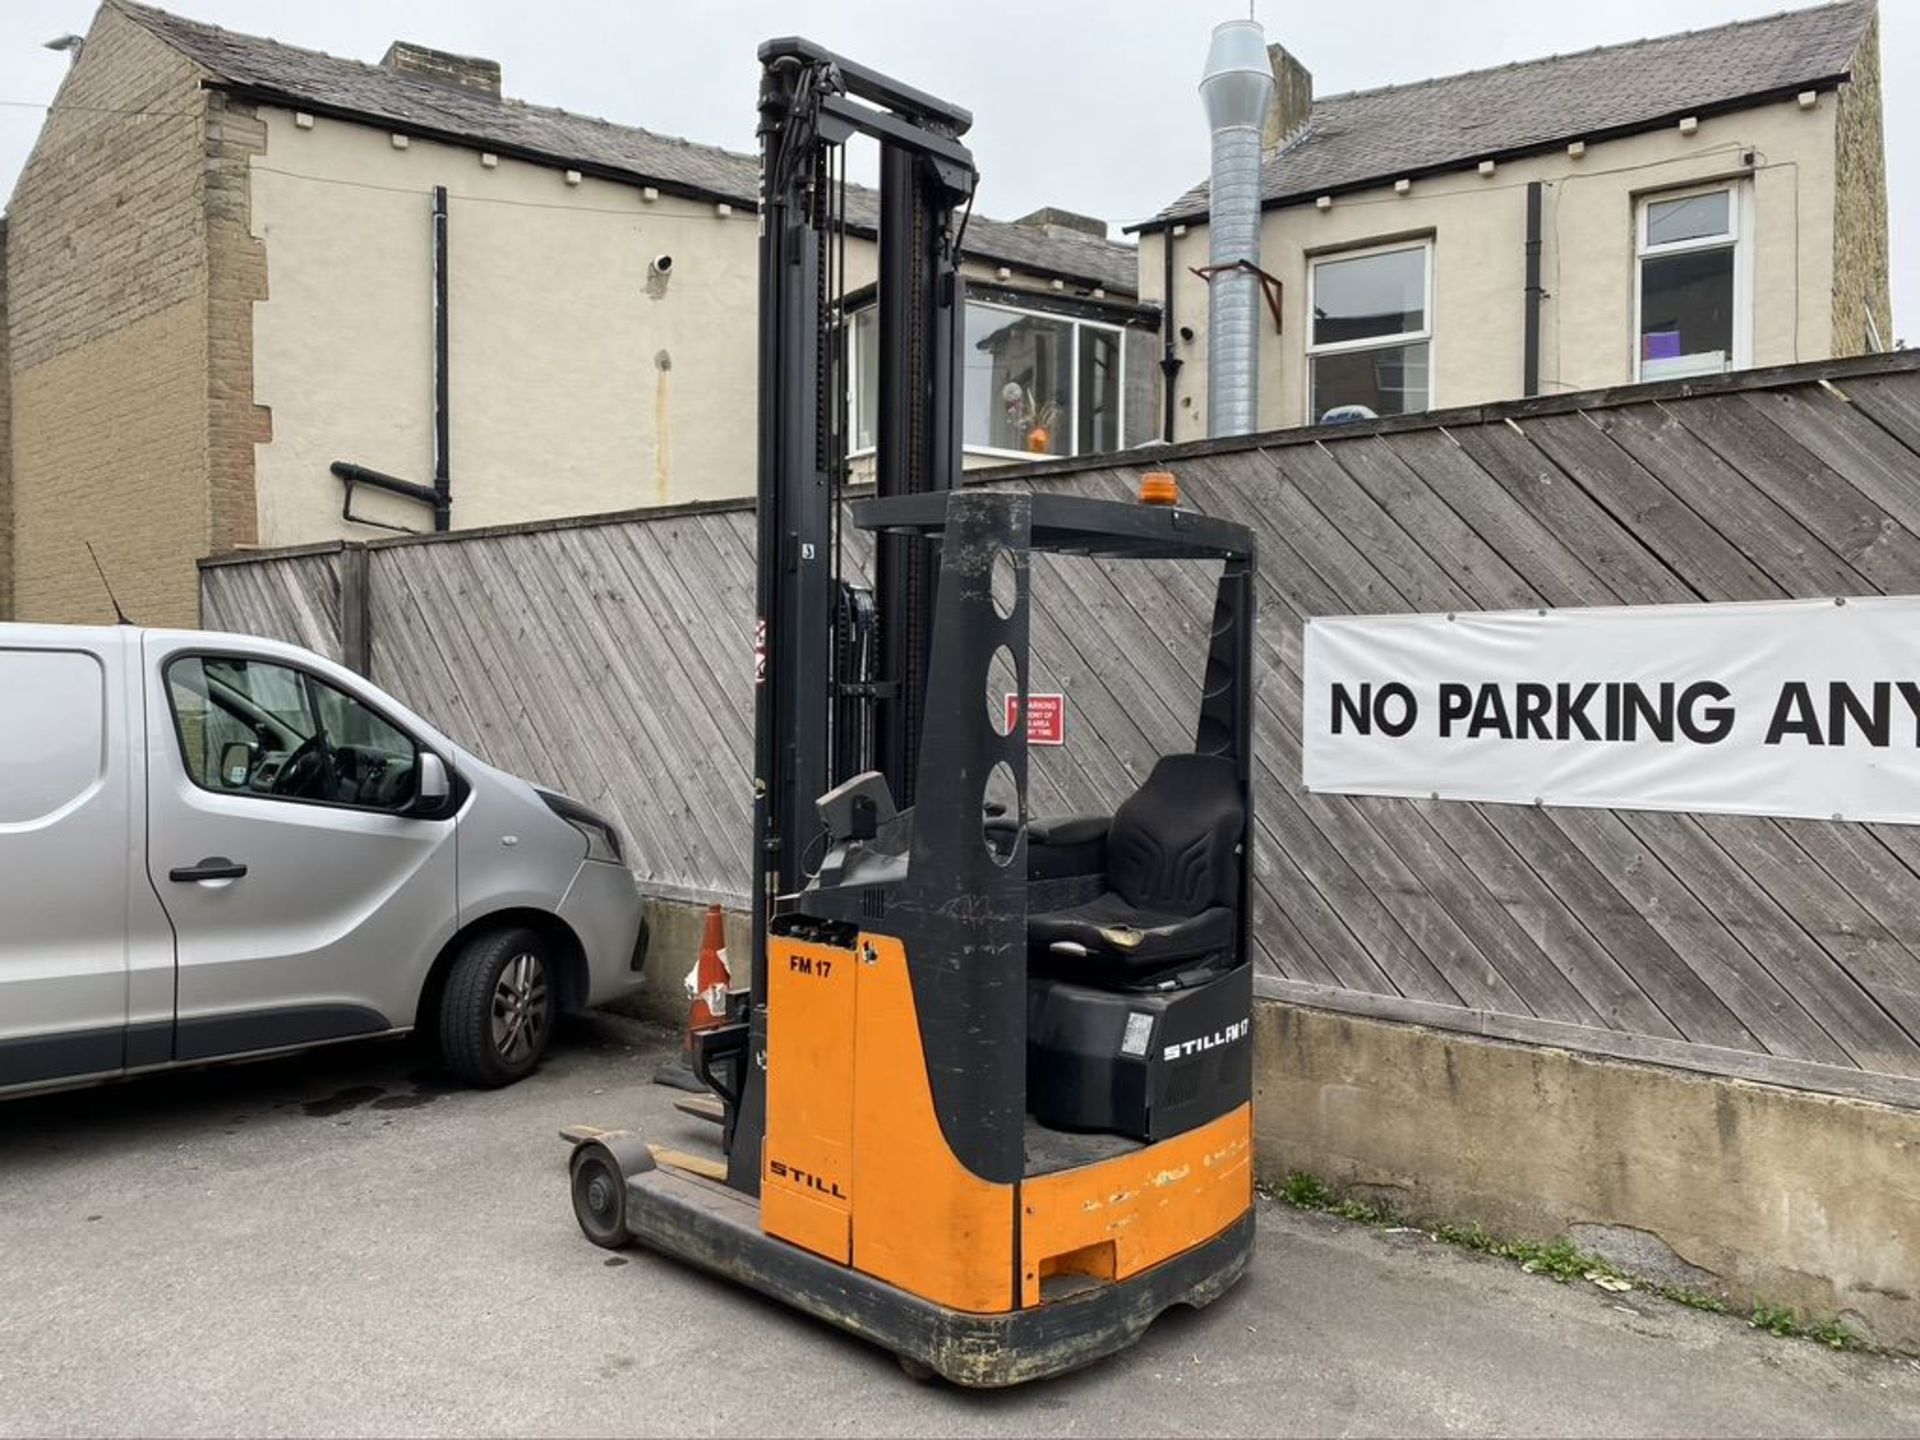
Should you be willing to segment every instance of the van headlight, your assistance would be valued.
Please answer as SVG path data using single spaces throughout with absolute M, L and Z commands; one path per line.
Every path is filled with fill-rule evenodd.
M 572 799 L 535 787 L 540 798 L 554 814 L 578 831 L 587 840 L 586 860 L 612 864 L 624 864 L 623 848 L 618 830 L 611 822 Z

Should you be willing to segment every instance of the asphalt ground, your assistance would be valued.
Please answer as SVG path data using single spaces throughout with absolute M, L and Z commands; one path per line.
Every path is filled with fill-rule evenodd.
M 1909 1361 L 1834 1352 L 1643 1296 L 1556 1283 L 1409 1232 L 1383 1233 L 1261 1202 L 1259 1252 L 1247 1279 L 1208 1311 L 1167 1315 L 1134 1350 L 1075 1375 L 1006 1392 L 974 1393 L 907 1380 L 889 1355 L 772 1303 L 639 1251 L 613 1256 L 586 1243 L 570 1215 L 559 1126 L 576 1121 L 633 1126 L 682 1146 L 714 1132 L 671 1111 L 672 1093 L 648 1082 L 673 1038 L 628 1020 L 577 1021 L 536 1076 L 501 1093 L 450 1089 L 411 1046 L 374 1043 L 0 1105 L 0 1434 L 1064 1434 L 1920 1435 L 1920 1367 Z

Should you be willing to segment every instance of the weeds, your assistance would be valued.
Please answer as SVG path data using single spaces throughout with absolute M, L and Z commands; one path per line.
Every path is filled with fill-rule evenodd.
M 1677 1285 L 1657 1284 L 1649 1287 L 1653 1293 L 1675 1304 L 1709 1313 L 1720 1314 L 1727 1313 L 1729 1307 L 1723 1299 L 1708 1293 Z
M 1749 1316 L 1749 1325 L 1777 1337 L 1805 1339 L 1841 1351 L 1869 1350 L 1873 1348 L 1869 1342 L 1836 1317 L 1811 1317 L 1803 1321 L 1795 1311 L 1788 1307 L 1771 1305 L 1761 1302 L 1755 1304 Z
M 1324 1214 L 1375 1227 L 1403 1226 L 1425 1230 L 1433 1239 L 1458 1248 L 1514 1262 L 1526 1273 L 1543 1275 L 1562 1284 L 1584 1279 L 1612 1292 L 1638 1288 L 1680 1306 L 1715 1314 L 1728 1313 L 1728 1302 L 1712 1294 L 1683 1286 L 1638 1281 L 1595 1252 L 1583 1250 L 1566 1238 L 1548 1243 L 1499 1239 L 1478 1223 L 1415 1225 L 1390 1208 L 1335 1195 L 1324 1182 L 1307 1172 L 1290 1172 L 1279 1186 L 1261 1185 L 1261 1192 L 1295 1209 Z M 1841 1351 L 1872 1351 L 1874 1345 L 1837 1318 L 1805 1317 L 1790 1307 L 1757 1302 L 1748 1316 L 1749 1326 L 1777 1337 L 1809 1340 Z

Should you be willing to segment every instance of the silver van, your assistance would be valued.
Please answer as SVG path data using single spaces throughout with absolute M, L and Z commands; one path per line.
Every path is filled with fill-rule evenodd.
M 204 632 L 0 624 L 0 1094 L 419 1028 L 436 1035 L 449 1068 L 475 1085 L 503 1085 L 529 1073 L 547 1044 L 557 1012 L 608 1001 L 640 982 L 643 907 L 614 826 L 580 804 L 484 764 L 362 678 L 306 650 L 261 639 Z

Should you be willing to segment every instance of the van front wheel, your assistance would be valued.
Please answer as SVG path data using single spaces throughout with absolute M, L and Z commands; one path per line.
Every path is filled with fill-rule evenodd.
M 534 930 L 516 927 L 481 934 L 466 942 L 449 972 L 440 1007 L 439 1025 L 442 1054 L 449 1068 L 463 1081 L 485 1089 L 511 1084 L 531 1072 L 543 1054 L 552 1033 L 556 1011 L 555 972 L 550 943 Z

